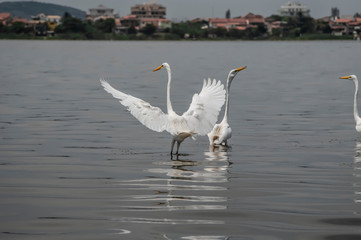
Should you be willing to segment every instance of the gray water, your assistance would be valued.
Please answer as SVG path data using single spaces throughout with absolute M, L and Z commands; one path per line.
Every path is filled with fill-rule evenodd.
M 350 81 L 338 79 L 342 75 L 355 74 L 361 76 L 361 43 L 356 41 L 258 42 L 231 41 L 227 42 L 162 42 L 58 41 L 0 41 L 0 239 L 236 239 L 305 239 L 348 240 L 361 238 L 361 138 L 354 128 L 353 111 L 354 84 Z M 101 88 L 98 77 L 104 77 L 116 88 L 166 110 L 165 102 L 167 75 L 164 71 L 151 72 L 163 62 L 171 64 L 173 76 L 171 96 L 174 110 L 180 114 L 187 109 L 194 93 L 200 91 L 203 78 L 210 77 L 225 80 L 230 69 L 247 66 L 246 70 L 240 72 L 232 83 L 229 120 L 234 135 L 229 141 L 231 148 L 210 152 L 207 137 L 198 137 L 196 142 L 188 138 L 181 146 L 179 160 L 171 160 L 169 155 L 171 139 L 170 134 L 153 132 L 140 124 L 125 108 Z

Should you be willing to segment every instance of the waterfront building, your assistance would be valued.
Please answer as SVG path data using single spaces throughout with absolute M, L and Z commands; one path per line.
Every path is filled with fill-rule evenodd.
M 0 24 L 5 25 L 9 25 L 7 24 L 11 21 L 11 17 L 10 13 L 3 12 L 1 13 L 0 14 Z
M 156 26 L 159 29 L 157 30 L 162 30 L 173 27 L 172 26 L 171 21 L 167 19 L 159 18 L 141 18 L 140 21 L 140 26 L 138 27 L 142 28 L 149 24 Z
M 135 16 L 137 15 L 129 15 L 121 17 L 119 21 L 122 26 L 127 27 L 134 27 L 139 26 L 139 19 Z
M 165 18 L 166 14 L 166 9 L 164 6 L 154 3 L 145 3 L 139 4 L 131 7 L 131 14 L 126 16 L 121 17 L 118 24 L 116 24 L 117 32 L 127 32 L 132 26 L 136 31 L 144 27 L 149 24 L 156 26 L 159 31 L 165 30 L 163 29 L 171 28 L 172 24 L 171 21 Z
M 282 5 L 279 11 L 280 15 L 283 16 L 295 17 L 298 16 L 310 16 L 310 9 L 307 7 L 303 5 L 298 2 L 289 2 L 283 5 Z
M 254 14 L 253 13 L 249 13 L 243 17 L 229 18 L 210 18 L 209 21 L 209 28 L 224 28 L 228 30 L 231 29 L 244 30 L 248 28 L 257 27 L 257 25 L 265 24 L 265 21 L 263 16 Z
M 228 30 L 230 29 L 245 30 L 248 24 L 247 20 L 243 18 L 233 18 L 229 19 L 225 18 L 210 18 L 209 21 L 209 28 L 224 28 Z
M 61 16 L 55 15 L 48 15 L 44 13 L 40 13 L 36 15 L 31 17 L 32 18 L 29 22 L 28 20 L 28 25 L 33 27 L 36 34 L 37 35 L 41 36 L 50 35 L 54 35 L 54 31 L 56 27 L 60 24 L 61 20 Z
M 99 5 L 98 7 L 94 8 L 90 8 L 86 16 L 86 19 L 94 21 L 96 21 L 100 19 L 115 18 L 114 9 L 105 7 L 104 5 Z
M 349 35 L 356 35 L 358 36 L 361 32 L 361 18 L 353 17 L 351 18 L 346 16 L 346 17 L 339 18 L 333 21 L 330 21 L 330 26 L 332 30 L 331 34 L 336 36 Z
M 159 4 L 153 3 L 144 3 L 142 4 L 138 4 L 132 7 L 131 8 L 131 15 L 135 15 L 138 18 L 165 18 L 166 14 L 166 7 L 163 6 Z
M 61 18 L 60 16 L 56 15 L 47 15 L 46 18 L 48 28 L 50 31 L 54 31 L 57 25 L 58 26 L 60 24 Z
M 265 24 L 265 20 L 263 16 L 261 15 L 251 13 L 247 13 L 249 14 L 246 14 L 243 18 L 247 20 L 248 22 L 248 24 L 253 25 L 258 25 Z

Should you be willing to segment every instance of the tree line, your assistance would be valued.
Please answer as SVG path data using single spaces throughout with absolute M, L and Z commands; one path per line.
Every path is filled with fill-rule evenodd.
M 175 40 L 187 38 L 196 39 L 207 39 L 211 38 L 220 39 L 241 39 L 245 40 L 262 39 L 270 39 L 297 38 L 304 35 L 316 34 L 328 36 L 331 36 L 331 29 L 328 23 L 316 20 L 310 17 L 303 16 L 293 17 L 286 17 L 275 15 L 269 16 L 275 21 L 281 21 L 283 24 L 281 28 L 277 28 L 269 32 L 265 24 L 259 24 L 255 27 L 251 27 L 244 30 L 217 28 L 204 28 L 205 23 L 199 22 L 186 21 L 178 23 L 173 23 L 171 28 L 160 30 L 154 25 L 149 24 L 138 31 L 132 26 L 128 28 L 127 32 L 120 33 L 116 33 L 115 29 L 116 25 L 114 19 L 99 20 L 94 22 L 90 20 L 82 20 L 78 18 L 72 17 L 69 13 L 65 13 L 62 18 L 60 24 L 58 24 L 54 30 L 54 38 L 61 39 L 123 39 L 127 40 L 136 39 L 158 39 Z M 47 23 L 42 23 L 31 27 L 21 22 L 16 22 L 8 26 L 0 24 L 0 36 L 14 36 L 26 38 L 46 35 L 48 28 Z

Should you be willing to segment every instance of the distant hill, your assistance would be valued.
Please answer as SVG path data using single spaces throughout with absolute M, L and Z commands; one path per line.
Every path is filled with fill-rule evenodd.
M 6 12 L 10 13 L 12 17 L 18 17 L 22 18 L 31 19 L 31 16 L 34 16 L 40 13 L 44 13 L 48 15 L 56 15 L 63 16 L 65 12 L 68 12 L 71 16 L 76 17 L 81 19 L 85 18 L 85 12 L 81 10 L 75 8 L 54 4 L 37 2 L 33 1 L 18 1 L 14 2 L 0 2 L 0 12 Z

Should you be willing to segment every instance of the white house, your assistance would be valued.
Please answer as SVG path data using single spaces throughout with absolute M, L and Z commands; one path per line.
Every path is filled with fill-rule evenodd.
M 283 16 L 287 16 L 292 17 L 301 15 L 302 16 L 309 16 L 310 14 L 310 9 L 307 7 L 303 5 L 298 2 L 289 2 L 283 5 L 282 5 L 279 11 L 280 15 Z
M 94 21 L 95 20 L 101 18 L 115 18 L 114 9 L 105 7 L 104 5 L 99 5 L 98 7 L 94 8 L 90 8 L 86 16 L 86 18 Z

